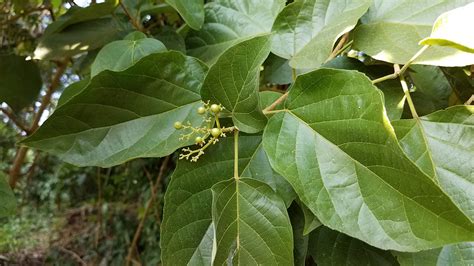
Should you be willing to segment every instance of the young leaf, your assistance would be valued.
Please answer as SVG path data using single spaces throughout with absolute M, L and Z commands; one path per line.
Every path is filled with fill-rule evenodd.
M 389 265 L 398 265 L 396 259 L 391 255 L 390 251 L 381 250 L 371 246 L 359 240 L 350 237 L 341 233 L 322 226 L 310 235 L 309 251 L 317 265 L 372 265 L 376 266 Z
M 267 120 L 262 111 L 258 94 L 260 69 L 262 64 L 268 55 L 270 48 L 270 35 L 263 35 L 246 40 L 239 43 L 225 51 L 217 60 L 215 64 L 211 66 L 204 82 L 201 94 L 204 102 L 208 100 L 212 103 L 221 103 L 232 115 L 234 125 L 238 127 L 240 131 L 248 133 L 255 133 L 263 130 Z
M 355 29 L 353 47 L 365 52 L 376 59 L 393 63 L 404 64 L 420 50 L 419 41 L 429 36 L 433 23 L 440 14 L 449 10 L 466 5 L 473 1 L 467 0 L 451 1 L 453 0 L 427 1 L 398 0 L 374 0 L 368 12 L 362 19 L 362 24 Z M 451 47 L 429 47 L 415 62 L 421 64 L 448 66 L 462 66 L 474 63 L 474 54 L 463 52 Z
M 212 220 L 215 227 L 216 253 L 213 263 L 217 265 L 229 264 L 234 265 L 260 265 L 264 264 L 275 265 L 293 265 L 293 239 L 292 230 L 285 204 L 271 188 L 263 182 L 246 178 L 232 179 L 220 182 L 212 187 L 213 200 L 212 202 L 213 208 Z
M 205 61 L 211 63 L 222 53 L 228 48 L 242 40 L 251 36 L 266 33 L 270 33 L 274 21 L 278 13 L 282 10 L 285 5 L 286 0 L 217 0 L 205 4 L 205 22 L 200 31 L 193 31 L 189 32 L 186 41 L 188 49 L 188 53 Z
M 358 20 L 367 10 L 371 2 L 370 0 L 350 1 L 308 0 L 298 0 L 286 6 L 278 16 L 273 26 L 272 52 L 282 57 L 290 60 L 290 65 L 294 68 L 302 69 L 317 68 L 326 61 L 329 56 L 338 37 L 354 28 Z
M 130 34 L 123 40 L 115 41 L 108 44 L 101 49 L 91 67 L 91 77 L 92 77 L 105 70 L 118 71 L 122 71 L 133 65 L 142 58 L 153 53 L 164 52 L 167 50 L 163 43 L 153 38 L 147 38 L 143 33 L 135 32 Z
M 42 84 L 39 68 L 33 61 L 25 61 L 25 57 L 23 57 L 11 54 L 12 55 L 0 55 L 0 103 L 5 102 L 15 111 L 19 111 L 33 102 L 39 94 Z
M 204 0 L 195 0 L 191 1 L 187 0 L 166 0 L 165 2 L 167 3 L 177 10 L 184 20 L 192 29 L 199 30 L 204 22 Z
M 232 138 L 225 138 L 215 145 L 211 146 L 197 162 L 179 161 L 177 168 L 174 172 L 166 192 L 161 241 L 162 249 L 162 258 L 165 265 L 182 265 L 192 264 L 211 265 L 214 226 L 211 221 L 212 217 L 212 194 L 211 189 L 213 185 L 230 178 L 233 174 L 233 156 L 234 142 Z M 261 170 L 256 170 L 255 165 L 268 165 L 268 158 L 261 156 L 262 147 L 261 142 L 261 136 L 240 136 L 239 137 L 239 167 L 240 171 L 250 177 L 270 184 L 275 191 L 284 198 L 286 192 L 292 188 L 282 188 L 271 184 L 281 184 L 286 181 L 269 181 L 269 176 L 276 178 L 282 178 L 281 176 L 272 174 Z
M 401 145 L 408 157 L 418 165 L 423 171 L 436 180 L 443 189 L 466 214 L 474 221 L 474 177 L 473 173 L 474 165 L 474 122 L 474 106 L 456 106 L 445 110 L 434 113 L 419 119 L 401 120 L 392 122 Z
M 15 210 L 16 206 L 16 200 L 14 195 L 10 188 L 10 187 L 6 180 L 6 176 L 1 172 L 0 173 L 0 218 L 5 217 L 6 217 L 13 214 Z
M 468 266 L 474 264 L 474 242 L 466 242 L 457 244 L 445 246 L 441 248 L 413 253 L 409 253 L 393 252 L 401 266 L 417 266 L 434 265 L 438 266 L 449 265 L 459 265 Z
M 181 133 L 173 128 L 174 121 L 188 121 L 195 125 L 202 123 L 202 117 L 195 112 L 201 103 L 199 92 L 206 73 L 207 67 L 195 58 L 187 57 L 178 52 L 166 52 L 147 56 L 125 71 L 119 72 L 104 71 L 93 78 L 81 92 L 59 107 L 43 125 L 30 137 L 22 142 L 26 145 L 44 150 L 57 155 L 64 160 L 75 165 L 93 165 L 105 167 L 115 165 L 137 157 L 160 157 L 170 154 L 178 148 L 192 143 L 179 140 Z
M 474 53 L 474 35 L 474 28 L 469 26 L 474 24 L 474 18 L 472 14 L 474 14 L 474 3 L 469 4 L 444 13 L 438 17 L 434 24 L 431 35 L 427 38 L 420 41 L 420 45 L 434 45 L 454 47 L 455 48 L 470 53 Z
M 408 159 L 401 149 L 388 119 L 384 113 L 382 96 L 366 76 L 355 71 L 323 69 L 300 75 L 291 89 L 285 105 L 286 109 L 271 118 L 264 132 L 264 146 L 273 168 L 287 179 L 293 187 L 301 200 L 318 218 L 323 224 L 382 249 L 390 249 L 402 251 L 416 251 L 438 247 L 446 244 L 472 240 L 474 236 L 474 225 L 439 187 L 413 163 Z

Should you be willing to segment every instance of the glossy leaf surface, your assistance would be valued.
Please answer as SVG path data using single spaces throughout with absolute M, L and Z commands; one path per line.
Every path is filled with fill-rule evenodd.
M 188 121 L 198 126 L 203 120 L 195 111 L 201 103 L 199 92 L 208 68 L 194 58 L 187 57 L 178 52 L 167 52 L 147 56 L 130 68 L 121 72 L 104 71 L 93 78 L 85 89 L 64 104 L 30 137 L 25 140 L 24 144 L 56 154 L 63 160 L 76 165 L 95 165 L 105 167 L 122 163 L 133 158 L 142 157 L 160 157 L 170 154 L 180 147 L 190 144 L 190 142 L 180 141 L 181 132 L 174 129 L 172 124 L 176 121 Z
M 455 8 L 463 6 L 473 1 L 470 0 L 441 0 L 437 1 L 425 0 L 416 1 L 410 0 L 374 0 L 368 12 L 362 19 L 362 24 L 356 28 L 354 38 L 354 47 L 359 50 L 365 52 L 371 56 L 379 60 L 395 63 L 404 64 L 422 47 L 418 43 L 424 38 L 429 37 L 432 26 L 438 16 L 445 12 Z M 451 47 L 430 47 L 415 61 L 415 63 L 444 66 L 462 66 L 474 63 L 474 54 L 463 52 Z
M 183 18 L 188 25 L 195 30 L 199 30 L 204 22 L 204 0 L 195 0 L 191 1 L 187 0 L 166 0 L 166 2 L 175 8 Z
M 339 37 L 346 32 L 350 31 L 355 25 L 360 17 L 366 12 L 371 2 L 370 0 L 350 1 L 308 0 L 298 0 L 286 6 L 278 16 L 273 26 L 272 52 L 282 57 L 290 60 L 290 65 L 294 68 L 313 69 L 322 65 L 328 58 L 332 51 L 334 44 Z
M 275 170 L 287 179 L 293 187 L 301 200 L 318 218 L 324 225 L 364 241 L 381 249 L 391 249 L 403 251 L 417 251 L 441 246 L 447 244 L 474 239 L 474 225 L 436 184 L 433 180 L 408 159 L 401 149 L 388 119 L 384 113 L 382 95 L 365 75 L 354 71 L 322 69 L 298 77 L 291 89 L 285 104 L 285 111 L 275 114 L 269 121 L 264 134 L 264 147 Z
M 208 100 L 212 103 L 218 103 L 223 105 L 227 111 L 231 112 L 234 125 L 238 127 L 241 131 L 249 133 L 255 133 L 260 131 L 264 128 L 267 119 L 262 112 L 258 93 L 260 68 L 269 53 L 270 47 L 270 40 L 269 35 L 263 35 L 246 40 L 239 43 L 225 51 L 210 68 L 202 89 L 201 94 L 204 101 Z

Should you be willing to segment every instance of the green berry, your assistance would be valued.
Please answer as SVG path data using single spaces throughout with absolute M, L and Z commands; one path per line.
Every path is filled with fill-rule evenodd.
M 203 143 L 204 139 L 203 141 L 203 138 L 198 136 L 198 137 L 195 138 L 195 142 L 196 144 L 200 144 Z
M 214 114 L 218 114 L 221 110 L 221 107 L 220 106 L 216 104 L 212 104 L 210 108 L 211 110 Z
M 178 130 L 182 129 L 183 127 L 182 123 L 178 121 L 177 120 L 174 124 L 174 128 Z
M 221 129 L 217 128 L 212 128 L 211 130 L 211 134 L 214 138 L 218 138 L 221 134 Z
M 205 108 L 201 106 L 202 107 L 199 107 L 197 111 L 199 113 L 197 114 L 203 115 L 201 114 L 205 114 L 206 110 Z

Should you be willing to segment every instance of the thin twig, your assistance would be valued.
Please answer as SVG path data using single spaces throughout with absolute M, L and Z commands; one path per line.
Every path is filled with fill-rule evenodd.
M 467 105 L 471 105 L 474 101 L 474 94 L 472 95 L 471 96 L 464 104 Z
M 135 248 L 140 237 L 141 232 L 143 228 L 145 221 L 146 218 L 150 210 L 152 205 L 155 200 L 157 191 L 161 183 L 161 181 L 164 175 L 167 168 L 170 157 L 168 156 L 166 157 L 165 157 L 160 167 L 158 175 L 154 184 L 152 188 L 151 194 L 151 198 L 147 201 L 145 209 L 143 215 L 137 228 L 130 246 L 129 245 L 128 254 L 126 258 L 126 265 L 129 266 L 132 260 L 133 251 Z
M 282 95 L 269 106 L 263 110 L 263 113 L 266 114 L 270 113 L 275 107 L 283 102 L 288 96 L 289 92 L 287 92 Z
M 333 50 L 332 52 L 325 62 L 327 62 L 334 58 L 342 51 L 343 51 L 342 49 L 347 41 L 349 37 L 349 32 L 346 32 L 341 38 L 336 46 Z M 346 46 L 344 49 L 344 51 L 346 47 L 347 48 Z
M 25 124 L 21 121 L 19 119 L 12 111 L 6 108 L 1 107 L 0 110 L 1 111 L 7 116 L 9 120 L 13 122 L 17 127 L 27 133 L 29 132 L 29 130 Z
M 426 49 L 430 46 L 426 45 L 425 45 L 397 72 L 394 73 L 374 80 L 373 79 L 372 84 L 375 84 L 386 80 L 398 78 L 399 76 L 403 75 L 403 74 L 409 67 L 422 53 L 426 51 Z
M 87 266 L 87 263 L 76 253 L 63 247 L 59 246 L 57 246 L 58 249 L 63 252 L 68 254 L 76 260 L 79 264 L 83 266 Z
M 402 88 L 405 95 L 413 118 L 417 119 L 418 118 L 418 114 L 417 113 L 409 91 L 408 86 L 403 74 L 401 74 L 400 77 L 399 77 Z M 395 72 L 401 72 L 400 68 L 398 64 L 394 64 L 394 68 Z
M 127 8 L 126 7 L 121 0 L 119 3 L 121 7 L 124 11 L 127 16 L 132 24 L 137 30 L 142 32 L 144 31 L 142 26 L 139 24 L 137 22 L 131 15 Z

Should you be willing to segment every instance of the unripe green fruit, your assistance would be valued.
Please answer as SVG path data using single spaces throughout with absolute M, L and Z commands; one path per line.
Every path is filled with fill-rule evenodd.
M 202 141 L 204 141 L 202 137 L 196 137 L 195 139 L 195 143 L 200 144 L 204 142 Z
M 211 130 L 211 134 L 214 138 L 218 138 L 221 134 L 221 129 L 217 128 L 212 128 Z
M 178 121 L 174 123 L 174 128 L 178 130 L 183 128 L 183 126 L 181 122 Z
M 206 109 L 205 108 L 201 106 L 202 107 L 199 107 L 197 111 L 199 115 L 200 114 L 201 115 L 205 113 L 206 111 Z
M 221 107 L 220 106 L 216 104 L 212 104 L 210 108 L 211 110 L 214 114 L 218 114 L 221 110 Z

